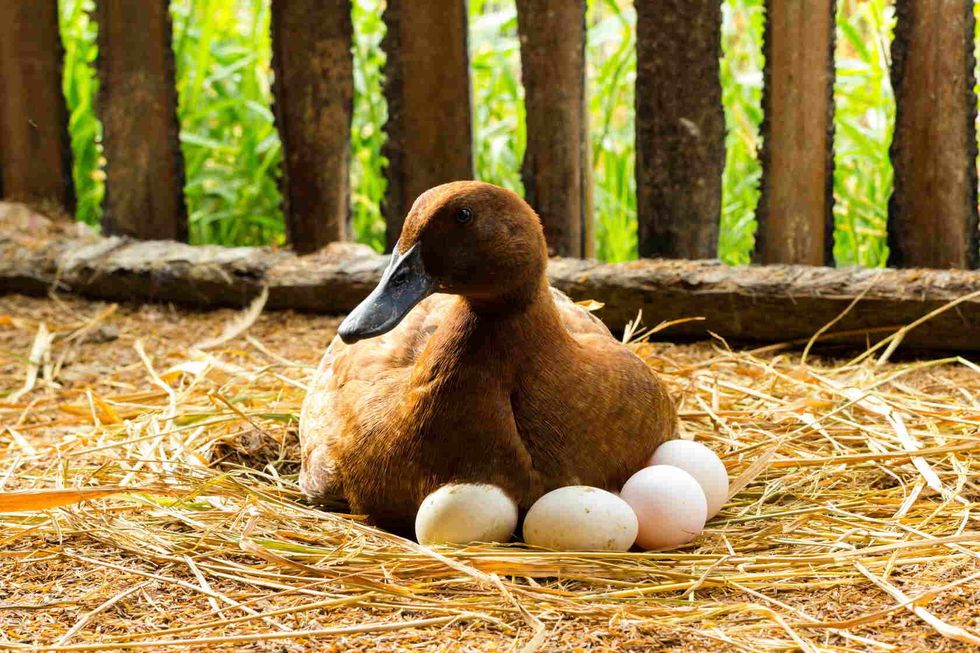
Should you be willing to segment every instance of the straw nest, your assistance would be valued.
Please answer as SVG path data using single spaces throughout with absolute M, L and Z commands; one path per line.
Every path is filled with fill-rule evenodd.
M 980 644 L 980 544 L 976 453 L 980 450 L 980 366 L 959 358 L 896 363 L 887 344 L 851 359 L 815 358 L 810 352 L 780 347 L 734 352 L 719 341 L 698 345 L 635 344 L 636 351 L 668 382 L 679 404 L 683 436 L 705 442 L 722 456 L 733 480 L 733 498 L 697 541 L 683 549 L 660 553 L 572 554 L 529 549 L 520 544 L 429 550 L 373 528 L 357 517 L 314 509 L 297 492 L 296 419 L 307 378 L 336 321 L 292 314 L 180 313 L 160 307 L 118 307 L 72 300 L 32 300 L 7 296 L 0 305 L 0 649 L 93 650 L 129 649 L 366 650 L 801 650 L 805 651 L 964 650 Z

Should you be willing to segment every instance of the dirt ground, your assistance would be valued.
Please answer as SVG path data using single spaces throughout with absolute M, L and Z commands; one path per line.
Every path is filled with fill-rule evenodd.
M 719 450 L 739 491 L 696 543 L 676 551 L 642 554 L 554 554 L 513 545 L 430 551 L 372 528 L 359 517 L 327 512 L 305 504 L 296 489 L 296 419 L 305 381 L 336 329 L 338 318 L 282 312 L 263 313 L 242 334 L 221 334 L 243 324 L 240 311 L 191 312 L 167 306 L 119 306 L 64 297 L 42 299 L 0 296 L 0 492 L 48 488 L 102 488 L 116 493 L 62 507 L 0 513 L 0 650 L 151 650 L 540 651 L 946 651 L 973 650 L 980 641 L 980 540 L 977 521 L 980 438 L 980 368 L 962 359 L 890 362 L 801 359 L 800 351 L 729 352 L 722 343 L 637 345 L 636 351 L 663 375 L 679 402 L 683 433 Z

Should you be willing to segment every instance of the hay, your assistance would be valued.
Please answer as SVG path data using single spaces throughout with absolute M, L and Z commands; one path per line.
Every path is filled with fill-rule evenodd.
M 554 553 L 512 545 L 429 550 L 373 528 L 360 519 L 304 505 L 296 487 L 296 419 L 305 383 L 335 321 L 285 313 L 243 318 L 229 310 L 207 315 L 152 308 L 116 308 L 73 300 L 61 302 L 0 297 L 0 445 L 0 570 L 0 649 L 69 650 L 404 650 L 798 650 L 809 651 L 964 650 L 980 643 L 980 536 L 974 511 L 980 496 L 974 459 L 980 448 L 980 368 L 964 358 L 891 363 L 872 353 L 847 362 L 775 347 L 734 353 L 721 343 L 694 345 L 635 344 L 636 351 L 667 380 L 679 402 L 683 433 L 720 452 L 733 478 L 733 498 L 695 543 L 677 551 L 621 554 Z M 207 352 L 191 347 L 211 338 Z

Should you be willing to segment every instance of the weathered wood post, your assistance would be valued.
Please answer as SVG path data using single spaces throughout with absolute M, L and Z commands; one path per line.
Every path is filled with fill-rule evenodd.
M 99 46 L 98 69 L 101 82 L 98 107 L 104 130 L 104 149 L 106 157 L 106 193 L 103 227 L 107 233 L 122 234 L 144 239 L 187 240 L 187 218 L 183 192 L 183 161 L 179 144 L 179 131 L 169 4 L 166 0 L 96 0 L 96 19 L 99 25 Z
M 766 0 L 764 110 L 762 162 L 763 174 L 754 260 L 759 263 L 798 263 L 814 265 L 833 264 L 833 112 L 835 0 Z
M 71 156 L 68 132 L 68 115 L 62 90 L 63 52 L 59 32 L 57 0 L 39 0 L 31 2 L 20 0 L 0 0 L 0 144 L 0 197 L 25 201 L 53 201 L 69 212 L 75 208 L 71 172 Z
M 287 236 L 294 249 L 300 252 L 315 251 L 330 242 L 345 239 L 349 208 L 349 178 L 350 134 L 354 86 L 353 78 L 351 0 L 278 0 L 272 4 L 272 30 L 275 103 L 274 107 L 284 152 L 283 191 Z
M 894 190 L 889 207 L 889 229 L 890 265 L 906 267 L 977 268 L 980 237 L 978 232 L 975 116 L 978 104 L 974 93 L 974 27 L 973 4 L 972 0 L 896 0 L 897 24 L 892 49 L 892 79 L 897 105 L 896 122 L 891 152 L 894 169 Z
M 472 177 L 472 140 L 466 9 L 465 0 L 389 0 L 383 16 L 388 29 L 381 46 L 387 54 L 385 92 L 388 105 L 387 140 L 382 151 L 388 162 L 387 175 L 388 185 L 383 207 L 389 251 L 397 241 L 405 215 L 418 195 L 434 185 Z
M 585 91 L 585 0 L 568 0 L 561 2 L 546 0 L 517 0 L 517 12 L 520 38 L 522 74 L 525 91 L 527 142 L 522 168 L 525 196 L 541 217 L 550 250 L 557 255 L 583 257 L 593 254 L 591 184 L 587 110 Z
M 721 204 L 721 181 L 724 164 L 724 121 L 719 74 L 721 11 L 721 0 L 635 0 L 637 15 L 636 146 L 636 169 L 639 255 L 645 257 L 716 258 Z

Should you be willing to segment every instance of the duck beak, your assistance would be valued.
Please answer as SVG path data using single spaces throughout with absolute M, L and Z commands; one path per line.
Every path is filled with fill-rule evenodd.
M 418 242 L 403 254 L 394 251 L 380 282 L 367 298 L 353 310 L 341 324 L 338 330 L 338 334 L 344 343 L 349 344 L 386 333 L 396 327 L 412 308 L 432 293 L 435 285 L 433 279 L 425 271 Z

